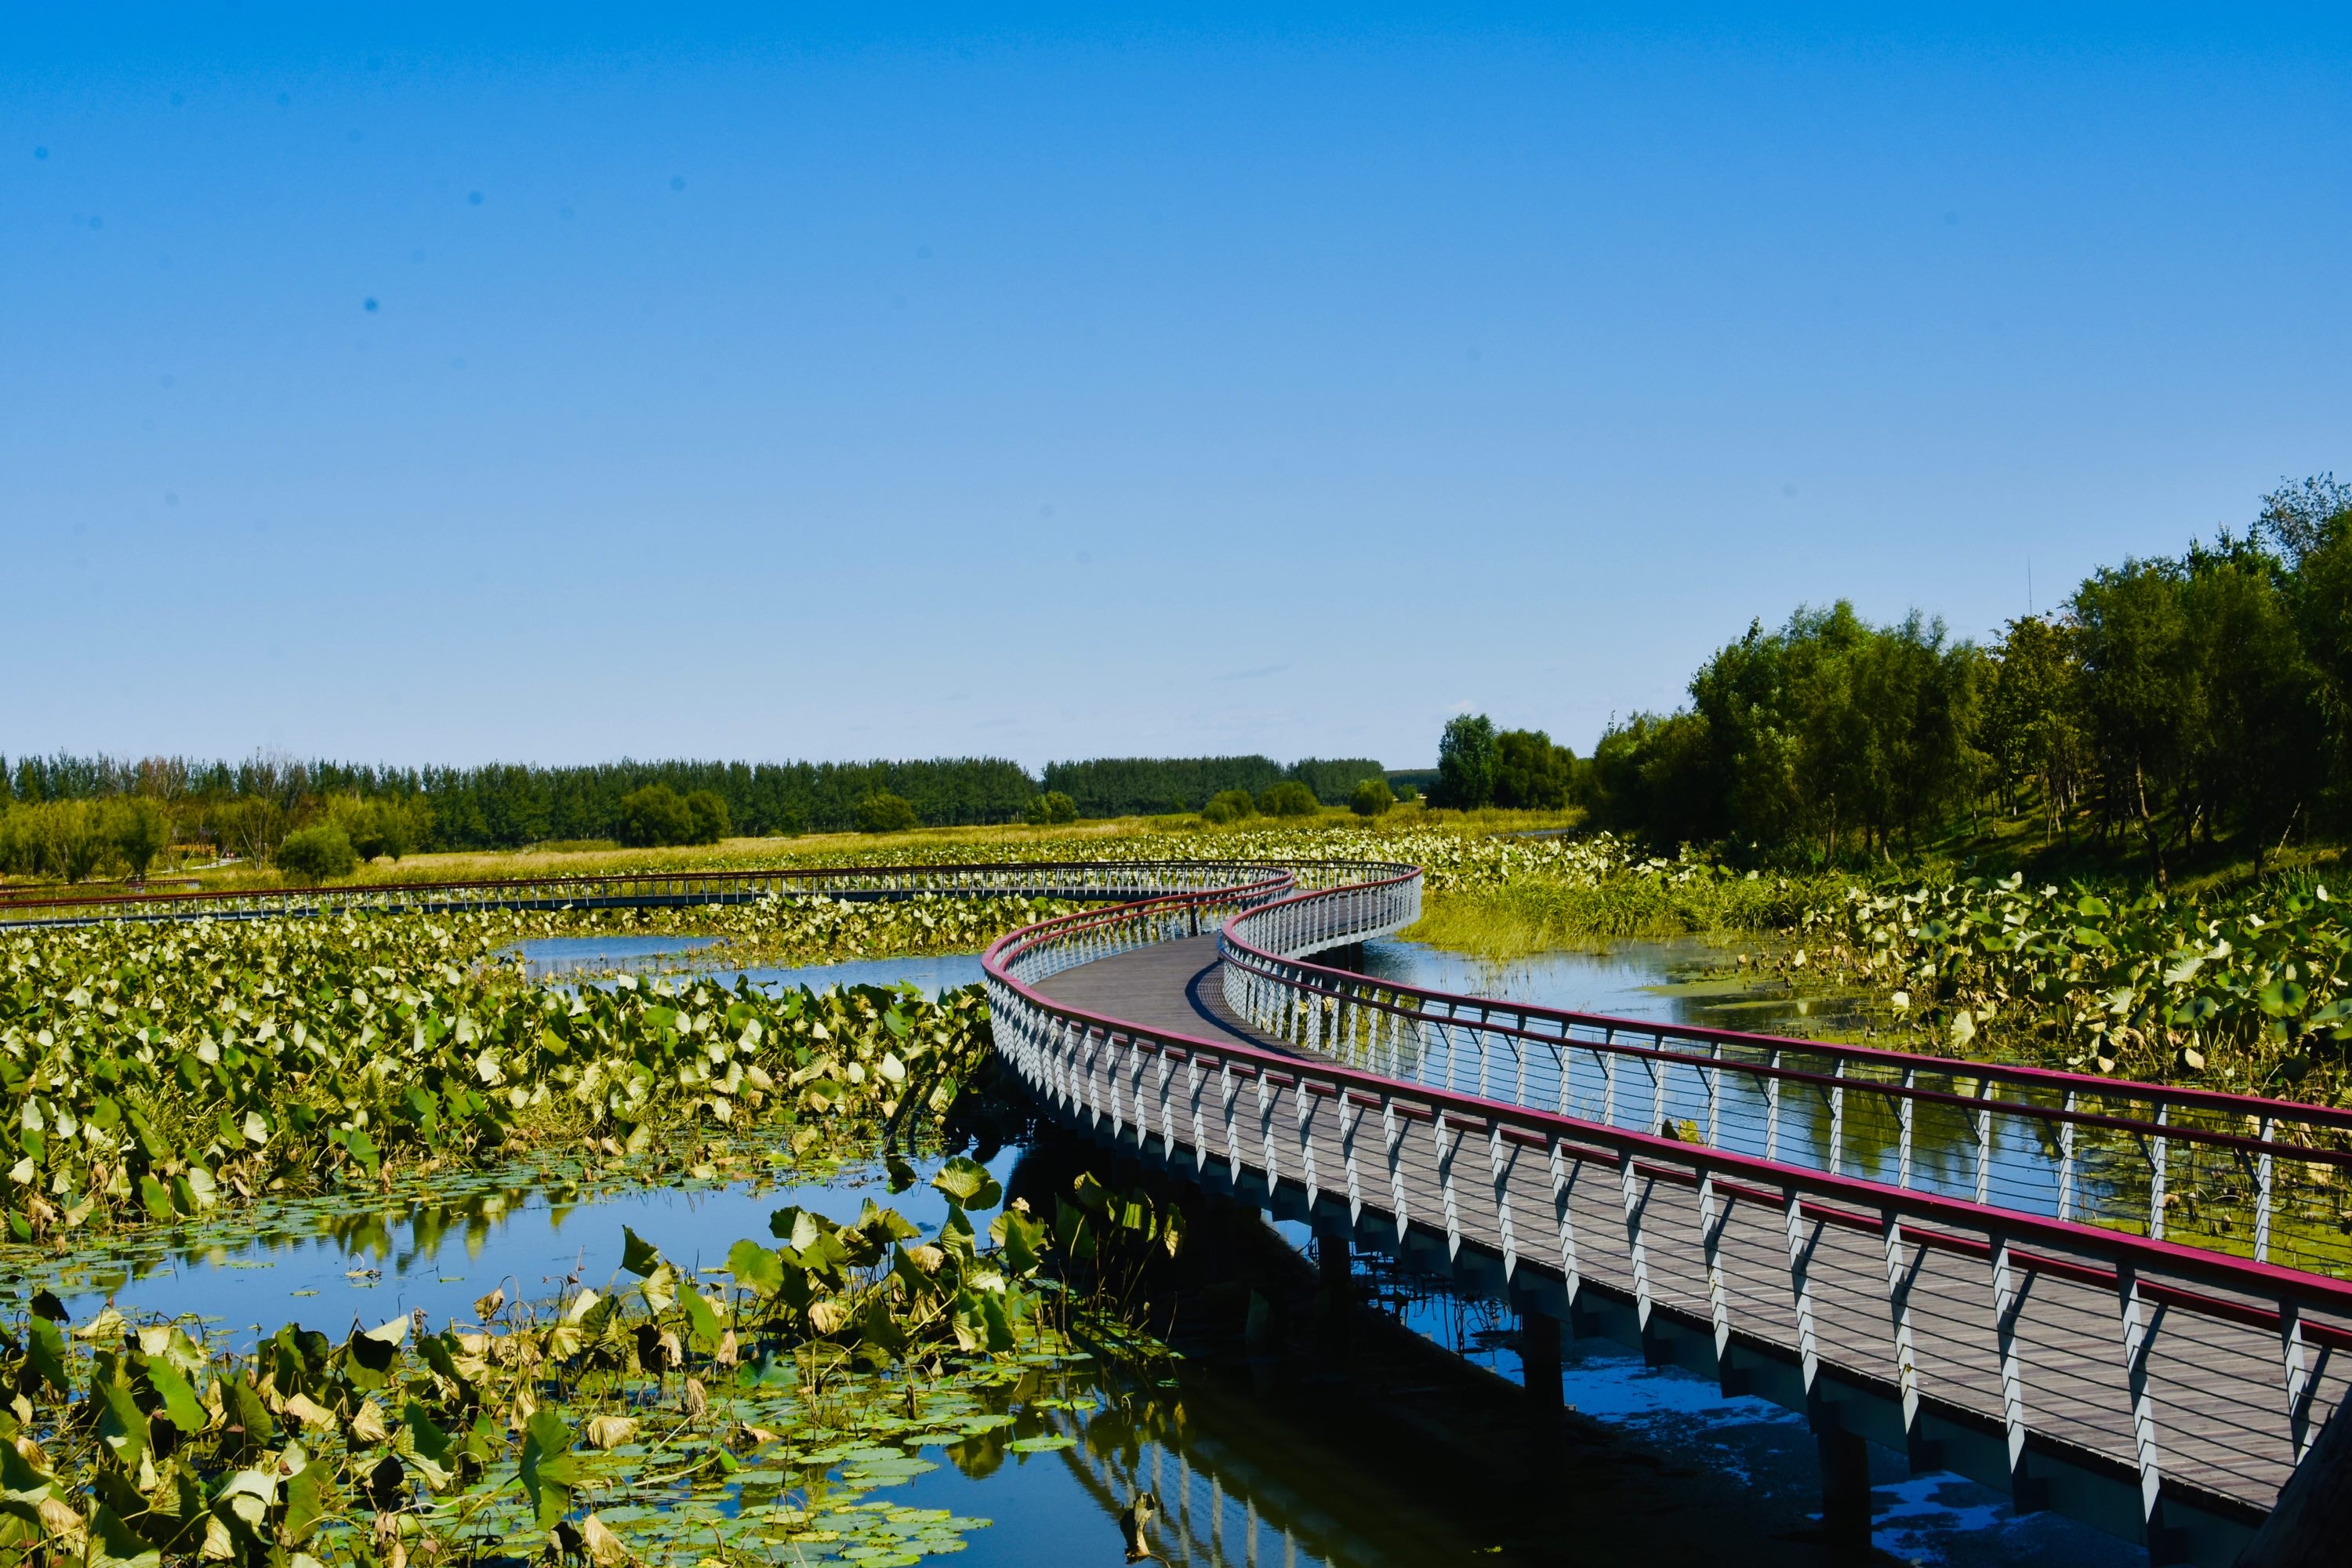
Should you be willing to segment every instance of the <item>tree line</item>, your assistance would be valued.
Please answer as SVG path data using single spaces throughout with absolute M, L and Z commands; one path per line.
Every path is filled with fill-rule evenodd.
M 0 872 L 74 881 L 116 871 L 140 877 L 169 845 L 197 846 L 254 862 L 271 859 L 298 833 L 297 858 L 340 866 L 345 844 L 358 860 L 429 850 L 506 849 L 543 843 L 613 841 L 629 845 L 709 843 L 734 832 L 757 836 L 1014 822 L 1049 823 L 1145 811 L 1197 809 L 1245 778 L 1254 796 L 1279 784 L 1301 784 L 1321 801 L 1339 805 L 1378 763 L 1307 760 L 1286 768 L 1267 758 L 1139 759 L 1049 763 L 1041 782 L 1011 760 L 982 758 L 862 763 L 633 762 L 569 767 L 511 764 L 415 769 L 260 756 L 236 763 L 159 757 L 133 760 L 64 755 L 0 759 Z
M 1044 773 L 1043 788 L 1067 795 L 1087 818 L 1202 811 L 1218 796 L 1236 792 L 1254 799 L 1285 782 L 1301 784 L 1322 805 L 1345 805 L 1360 781 L 1384 774 L 1381 763 L 1366 759 L 1303 759 L 1286 767 L 1262 754 L 1201 758 L 1124 758 L 1048 763 Z
M 1889 855 L 1991 811 L 2039 814 L 2044 833 L 2062 841 L 2081 834 L 2143 858 L 2159 885 L 2182 850 L 2202 843 L 2263 859 L 2296 837 L 2342 838 L 2352 827 L 2352 491 L 2329 475 L 2271 493 L 2251 526 L 2168 557 L 2135 558 L 2091 573 L 2055 613 L 2018 617 L 1980 646 L 1915 614 L 1889 626 L 1869 625 L 1846 603 L 1800 610 L 1777 629 L 1754 624 L 1691 677 L 1687 706 L 1612 723 L 1588 762 L 1573 765 L 1570 793 L 1601 823 L 1664 843 L 1713 842 L 1755 854 L 1829 861 Z

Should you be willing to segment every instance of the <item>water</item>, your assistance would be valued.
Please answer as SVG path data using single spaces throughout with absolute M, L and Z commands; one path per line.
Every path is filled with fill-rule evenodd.
M 1363 973 L 1424 989 L 1509 999 L 1555 1008 L 1679 1025 L 1789 1036 L 1857 1030 L 1866 1023 L 1858 994 L 1801 994 L 1769 974 L 1738 973 L 1738 949 L 1689 937 L 1619 942 L 1601 951 L 1559 950 L 1510 960 L 1490 960 L 1398 939 L 1364 943 Z
M 1465 1529 L 1444 1496 L 1367 1484 L 1352 1454 L 1266 1439 L 1267 1411 L 1192 1382 L 1181 1364 L 1139 1367 L 1107 1355 L 1025 1376 L 1013 1395 L 1018 1422 L 990 1443 L 931 1444 L 874 1495 L 893 1505 L 993 1520 L 963 1538 L 971 1564 L 1115 1562 L 1123 1548 L 1118 1512 L 1147 1488 L 1160 1500 L 1150 1542 L 1164 1561 L 1224 1568 L 1279 1563 L 1391 1568 L 1465 1554 Z M 530 1300 L 551 1297 L 569 1276 L 602 1291 L 619 1269 L 624 1226 L 635 1229 L 683 1268 L 714 1264 L 739 1237 L 767 1237 L 769 1214 L 789 1202 L 848 1221 L 870 1198 L 929 1228 L 946 1218 L 945 1198 L 923 1183 L 892 1195 L 871 1173 L 854 1172 L 828 1183 L 745 1180 L 660 1189 L 629 1188 L 572 1201 L 511 1180 L 453 1181 L 442 1198 L 281 1205 L 264 1233 L 232 1241 L 228 1226 L 175 1226 L 176 1246 L 150 1255 L 142 1267 L 78 1264 L 80 1279 L 18 1277 L 8 1294 L 53 1282 L 79 1322 L 109 1300 L 131 1318 L 196 1316 L 233 1347 L 289 1321 L 336 1337 L 421 1309 L 431 1321 L 471 1320 L 473 1300 L 499 1286 Z M 1061 1434 L 1073 1441 L 1061 1450 L 1011 1452 L 1003 1439 Z M 1009 1189 L 1021 1150 L 1004 1149 L 989 1165 Z
M 871 1171 L 816 1184 L 757 1178 L 665 1186 L 627 1186 L 575 1199 L 520 1176 L 453 1180 L 445 1194 L 372 1204 L 351 1196 L 286 1204 L 260 1228 L 240 1217 L 215 1226 L 175 1226 L 173 1247 L 130 1243 L 119 1261 L 86 1253 L 50 1282 L 78 1320 L 110 1300 L 129 1316 L 194 1314 L 235 1331 L 292 1322 L 341 1338 L 356 1318 L 371 1324 L 421 1309 L 432 1322 L 469 1320 L 474 1300 L 503 1284 L 510 1299 L 552 1298 L 568 1276 L 602 1291 L 621 1265 L 624 1227 L 635 1230 L 683 1270 L 718 1267 L 739 1238 L 770 1239 L 770 1215 L 793 1204 L 841 1223 L 855 1219 L 868 1198 L 929 1229 L 946 1219 L 945 1196 L 928 1184 L 936 1162 L 917 1166 L 918 1184 L 893 1196 Z M 990 1165 L 1001 1183 L 1008 1176 L 1017 1151 L 1006 1149 Z
M 1465 1025 L 1430 1024 L 1403 1033 L 1392 1059 L 1384 1037 L 1374 1066 L 1451 1091 L 1548 1109 L 1612 1125 L 1653 1131 L 1668 1123 L 1724 1150 L 1874 1181 L 1896 1182 L 1901 1160 L 1901 1124 L 1892 1101 L 1859 1087 L 1844 1089 L 1838 1104 L 1811 1086 L 1787 1085 L 1775 1106 L 1759 1078 L 1726 1069 L 1717 1079 L 1715 1100 L 1700 1068 L 1483 1035 Z M 1496 962 L 1395 939 L 1365 943 L 1362 973 L 1417 987 L 1645 1022 L 1787 1036 L 1858 1030 L 1864 1021 L 1858 994 L 1800 995 L 1777 977 L 1739 973 L 1736 949 L 1685 939 L 1623 942 L 1600 952 L 1561 951 Z M 2004 1207 L 2039 1215 L 2057 1215 L 2063 1197 L 2059 1148 L 2046 1123 L 2006 1111 L 1987 1118 L 1986 1194 Z M 1979 1134 L 1964 1109 L 1927 1103 L 1915 1114 L 1908 1184 L 1916 1191 L 1967 1200 L 1978 1197 Z M 2145 1179 L 2137 1149 L 2081 1134 L 2069 1204 L 2073 1215 L 2113 1202 Z M 1637 1030 L 1615 1032 L 1619 1043 L 1643 1048 L 1665 1043 Z M 1792 1064 L 1827 1072 L 1818 1060 Z
M 1677 1366 L 1653 1366 L 1638 1352 L 1604 1339 L 1569 1340 L 1562 1351 L 1563 1397 L 1569 1408 L 1638 1437 L 1661 1455 L 1736 1480 L 1748 1492 L 1818 1516 L 1819 1473 L 1813 1436 L 1803 1416 L 1758 1396 L 1724 1394 L 1717 1384 Z M 2053 1513 L 2018 1515 L 2002 1494 L 1948 1471 L 1912 1476 L 1902 1456 L 1872 1447 L 1873 1545 L 1898 1562 L 1957 1568 L 2011 1564 L 2069 1568 L 2137 1568 L 2146 1556 L 2137 1546 Z M 1373 1252 L 1355 1258 L 1357 1297 L 1434 1342 L 1515 1383 L 1524 1384 L 1516 1317 L 1499 1303 L 1461 1296 L 1447 1281 Z

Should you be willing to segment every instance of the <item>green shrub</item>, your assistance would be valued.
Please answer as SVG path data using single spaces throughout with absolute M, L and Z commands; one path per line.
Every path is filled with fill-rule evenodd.
M 870 834 L 881 834 L 910 830 L 919 824 L 912 804 L 898 795 L 885 791 L 868 795 L 857 802 L 852 812 L 856 831 Z
M 689 804 L 667 784 L 656 784 L 628 794 L 620 799 L 617 836 L 625 846 L 641 847 L 696 842 L 697 821 Z
M 1349 807 L 1356 816 L 1368 818 L 1384 815 L 1395 803 L 1395 797 L 1385 779 L 1367 777 L 1355 786 L 1349 798 Z
M 1320 803 L 1308 786 L 1297 781 L 1286 781 L 1269 787 L 1259 795 L 1255 804 L 1259 813 L 1275 817 L 1301 817 L 1317 816 L 1320 809 Z
M 1246 819 L 1255 814 L 1257 807 L 1251 795 L 1245 791 L 1235 789 L 1220 792 L 1212 798 L 1202 812 L 1204 818 L 1220 824 Z
M 420 798 L 363 797 L 342 795 L 329 797 L 327 821 L 345 832 L 361 861 L 370 861 L 385 855 L 396 862 L 421 843 L 431 823 L 430 807 Z
M 685 796 L 684 803 L 691 820 L 693 831 L 688 842 L 703 845 L 715 845 L 729 835 L 730 826 L 729 813 L 725 801 L 716 793 L 709 790 L 697 790 Z
M 1059 791 L 1049 791 L 1032 799 L 1025 812 L 1026 819 L 1032 825 L 1063 824 L 1076 821 L 1079 816 L 1076 804 L 1068 794 Z
M 316 885 L 334 877 L 348 876 L 358 865 L 358 857 L 345 831 L 330 824 L 320 824 L 290 833 L 278 847 L 275 860 L 281 872 L 299 881 Z

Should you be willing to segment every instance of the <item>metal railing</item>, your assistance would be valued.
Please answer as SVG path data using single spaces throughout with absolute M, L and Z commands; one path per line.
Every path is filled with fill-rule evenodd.
M 2352 1110 L 2035 1068 L 1599 1016 L 1418 988 L 1304 962 L 1297 955 L 1331 944 L 1350 922 L 1378 919 L 1381 900 L 1402 900 L 1403 889 L 1373 886 L 1292 896 L 1233 921 L 1221 935 L 1224 993 L 1233 1009 L 1267 1037 L 1393 1078 L 1608 1125 L 1653 1132 L 1903 1190 L 1920 1190 L 2038 1217 L 2089 1224 L 2314 1271 L 2352 1276 Z
M 1000 1052 L 1055 1112 L 1179 1167 L 1391 1225 L 1402 1247 L 1415 1232 L 1497 1256 L 1505 1279 L 1554 1279 L 1572 1315 L 1596 1291 L 1626 1303 L 1643 1338 L 1679 1331 L 1729 1386 L 1759 1364 L 1788 1367 L 1783 1404 L 1876 1400 L 1917 1462 L 2008 1485 L 2021 1507 L 2057 1506 L 2196 1562 L 2229 1562 L 2345 1394 L 2352 1351 L 2352 1286 L 2320 1270 L 2336 1254 L 2285 1221 L 2286 1205 L 2336 1180 L 2345 1118 L 2323 1108 L 1570 1013 L 1406 987 L 1302 962 L 1300 954 L 1395 929 L 1418 902 L 1410 868 L 1352 868 L 1332 886 L 1162 899 L 1042 922 L 1001 940 L 982 958 Z M 1074 965 L 1197 931 L 1219 910 L 1228 1004 L 1272 1038 L 1263 1046 L 1150 1029 L 1054 999 L 1037 983 Z M 2244 1237 L 2180 1214 L 2184 1190 L 2215 1202 L 2212 1165 L 2226 1159 L 2245 1176 Z M 2009 1154 L 2020 1128 L 2049 1135 L 2041 1186 Z M 2137 1149 L 2158 1194 L 2134 1186 L 2119 1160 Z M 2281 1179 L 2289 1157 L 2328 1173 Z

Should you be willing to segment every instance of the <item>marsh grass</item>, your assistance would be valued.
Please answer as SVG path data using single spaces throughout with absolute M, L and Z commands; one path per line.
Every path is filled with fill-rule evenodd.
M 1694 934 L 1770 932 L 1793 929 L 1822 895 L 1816 879 L 1629 873 L 1590 882 L 1530 879 L 1496 886 L 1444 889 L 1427 895 L 1423 920 L 1402 934 L 1407 939 L 1482 958 L 1508 959 L 1563 949 L 1594 949 L 1618 940 L 1664 938 Z

